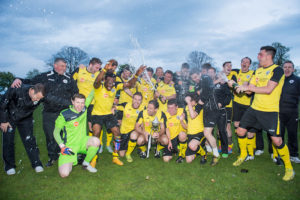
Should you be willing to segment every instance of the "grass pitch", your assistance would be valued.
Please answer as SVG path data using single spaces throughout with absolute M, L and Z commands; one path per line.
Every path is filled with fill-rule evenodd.
M 149 159 L 141 160 L 138 156 L 135 149 L 133 153 L 134 163 L 129 163 L 123 158 L 125 165 L 120 167 L 112 164 L 112 156 L 106 150 L 101 154 L 96 167 L 98 171 L 95 175 L 84 170 L 79 166 L 74 167 L 69 177 L 65 179 L 60 178 L 58 174 L 57 163 L 53 166 L 45 169 L 43 173 L 38 174 L 32 169 L 28 158 L 18 133 L 17 132 L 15 137 L 17 174 L 13 176 L 7 176 L 4 170 L 3 162 L 0 163 L 0 199 L 15 199 L 26 200 L 39 199 L 37 200 L 47 199 L 51 200 L 56 199 L 145 199 L 259 199 L 300 199 L 300 165 L 292 164 L 296 173 L 294 180 L 287 182 L 281 181 L 284 174 L 284 167 L 275 165 L 267 152 L 267 145 L 265 142 L 265 153 L 260 156 L 256 156 L 255 160 L 245 162 L 239 167 L 233 167 L 232 164 L 238 156 L 236 144 L 234 148 L 234 154 L 230 155 L 228 159 L 221 159 L 217 165 L 212 168 L 209 164 L 212 158 L 208 156 L 208 163 L 204 165 L 200 165 L 199 157 L 191 164 L 184 163 L 180 164 L 175 163 L 176 156 L 170 163 L 165 163 L 160 159 L 155 159 L 153 154 Z M 40 152 L 40 157 L 44 164 L 48 160 L 44 134 L 42 129 L 41 108 L 35 111 L 35 124 L 34 129 Z M 241 169 L 248 169 L 248 173 L 241 173 Z

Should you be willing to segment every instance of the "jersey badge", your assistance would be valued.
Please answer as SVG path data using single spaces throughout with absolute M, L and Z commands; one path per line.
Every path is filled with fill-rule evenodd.
M 269 71 L 267 71 L 266 74 L 267 75 L 271 72 Z
M 68 83 L 68 81 L 69 80 L 65 79 L 64 78 L 63 83 L 67 84 L 65 83 Z
M 289 83 L 292 84 L 294 83 L 294 80 L 290 80 Z

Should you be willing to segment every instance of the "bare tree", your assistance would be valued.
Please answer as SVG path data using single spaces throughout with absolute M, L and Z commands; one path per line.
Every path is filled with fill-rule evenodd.
M 205 53 L 200 51 L 194 51 L 190 53 L 188 57 L 187 61 L 191 66 L 193 68 L 201 69 L 201 66 L 205 63 L 212 63 L 213 61 L 213 59 Z
M 289 59 L 289 55 L 288 53 L 290 50 L 290 48 L 285 46 L 278 42 L 274 42 L 273 44 L 272 42 L 272 46 L 276 49 L 276 54 L 274 58 L 274 63 L 280 66 L 282 66 L 282 65 L 285 61 Z
M 61 50 L 55 54 L 46 62 L 48 67 L 53 68 L 54 60 L 59 57 L 65 59 L 67 63 L 67 72 L 72 73 L 76 68 L 79 64 L 88 64 L 89 60 L 88 54 L 79 48 L 77 47 L 72 47 L 66 46 L 62 48 L 61 49 Z

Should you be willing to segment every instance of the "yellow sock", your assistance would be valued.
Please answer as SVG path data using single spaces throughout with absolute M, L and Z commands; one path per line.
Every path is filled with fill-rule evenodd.
M 233 146 L 233 143 L 227 146 L 230 147 L 232 150 Z
M 164 149 L 164 145 L 163 147 L 162 145 L 158 143 L 157 146 L 157 151 L 162 151 L 160 150 Z
M 100 135 L 100 143 L 102 147 L 103 145 L 103 130 L 102 128 Z
M 147 149 L 145 145 L 141 145 L 143 146 L 139 146 L 139 147 L 142 152 L 146 152 Z
M 273 155 L 273 159 L 277 157 L 278 157 L 278 150 L 274 144 L 272 142 Z
M 88 135 L 90 136 L 93 136 L 93 133 L 91 132 L 90 131 Z
M 126 155 L 130 155 L 134 149 L 136 145 L 136 140 L 132 141 L 131 138 L 128 143 L 128 148 L 126 154 Z
M 185 153 L 187 148 L 187 142 L 183 142 L 185 143 L 180 143 L 179 146 L 179 156 L 183 157 L 184 158 L 185 157 Z
M 92 162 L 96 162 L 96 161 L 98 157 L 98 155 L 95 155 L 91 161 Z
M 113 136 L 113 134 L 108 132 L 106 132 L 106 146 L 110 146 Z
M 247 138 L 247 148 L 249 156 L 253 156 L 254 154 L 254 144 L 255 140 L 254 137 L 252 138 Z
M 197 153 L 201 155 L 199 156 L 203 156 L 207 154 L 206 153 L 204 149 L 202 147 L 201 145 Z
M 221 147 L 221 142 L 219 138 L 218 142 L 218 146 Z
M 246 158 L 247 156 L 247 137 L 245 136 L 246 137 L 241 138 L 243 137 L 238 137 L 238 141 L 240 149 L 240 158 Z
M 119 156 L 117 152 L 113 152 L 112 154 L 113 158 L 118 158 Z
M 283 161 L 286 169 L 293 169 L 292 165 L 291 164 L 289 152 L 288 148 L 286 144 L 282 144 L 281 146 L 280 144 L 280 147 L 277 147 L 278 153 Z M 284 147 L 281 147 L 282 145 Z

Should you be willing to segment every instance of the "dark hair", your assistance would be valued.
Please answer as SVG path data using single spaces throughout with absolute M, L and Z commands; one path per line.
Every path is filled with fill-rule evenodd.
M 84 95 L 80 93 L 77 93 L 73 95 L 71 99 L 72 99 L 73 102 L 76 98 L 82 99 L 86 99 Z
M 212 69 L 216 74 L 216 68 L 212 67 L 211 67 L 209 68 L 208 69 L 208 70 Z
M 141 92 L 137 92 L 133 94 L 133 98 L 135 96 L 139 96 L 143 99 L 142 93 Z
M 264 46 L 260 48 L 260 50 L 264 50 L 269 54 L 272 56 L 272 60 L 274 58 L 276 53 L 276 49 L 274 47 L 270 46 Z
M 45 86 L 43 84 L 39 83 L 38 83 L 34 85 L 33 84 L 32 89 L 33 89 L 35 94 L 39 93 L 40 92 L 44 97 L 45 95 Z
M 156 108 L 154 109 L 158 109 L 159 108 L 159 104 L 157 100 L 150 100 L 148 104 L 148 105 L 151 104 Z
M 249 57 L 245 57 L 241 59 L 241 63 L 243 60 L 244 59 L 248 59 L 251 65 L 252 61 Z
M 230 63 L 231 65 L 231 61 L 227 61 L 223 63 L 223 67 L 225 67 L 226 64 Z
M 163 71 L 163 68 L 161 67 L 157 67 L 156 69 L 156 73 L 158 69 L 162 69 Z
M 168 101 L 167 105 L 171 105 L 175 104 L 175 106 L 178 106 L 178 103 L 176 98 L 173 98 L 169 100 Z
M 173 77 L 173 72 L 170 70 L 166 70 L 164 74 L 164 75 L 169 74 L 171 74 Z
M 190 92 L 185 96 L 190 96 L 192 101 L 198 102 L 200 98 L 198 94 L 195 92 Z
M 208 70 L 211 66 L 212 67 L 213 66 L 209 63 L 205 63 L 201 66 L 201 70 L 204 69 Z
M 111 63 L 112 66 L 118 66 L 118 62 L 114 59 L 111 59 L 107 62 Z
M 55 58 L 54 63 L 55 64 L 61 61 L 62 62 L 67 63 L 65 59 L 61 57 L 57 57 L 59 58 Z
M 100 64 L 101 66 L 102 62 L 99 58 L 94 57 L 89 61 L 89 65 Z
M 147 71 L 152 73 L 153 75 L 154 71 L 153 68 L 149 67 L 147 67 L 146 70 Z
M 115 78 L 116 76 L 113 71 L 114 70 L 108 70 L 105 75 L 105 81 L 108 77 Z
M 192 68 L 190 72 L 190 75 L 195 74 L 199 74 L 200 73 L 198 68 Z
M 181 67 L 182 68 L 184 68 L 189 69 L 190 67 L 188 63 L 183 63 Z
M 294 67 L 294 63 L 292 61 L 288 60 L 287 60 L 283 63 L 282 67 L 283 66 L 287 63 L 293 64 L 292 65 L 293 69 Z

